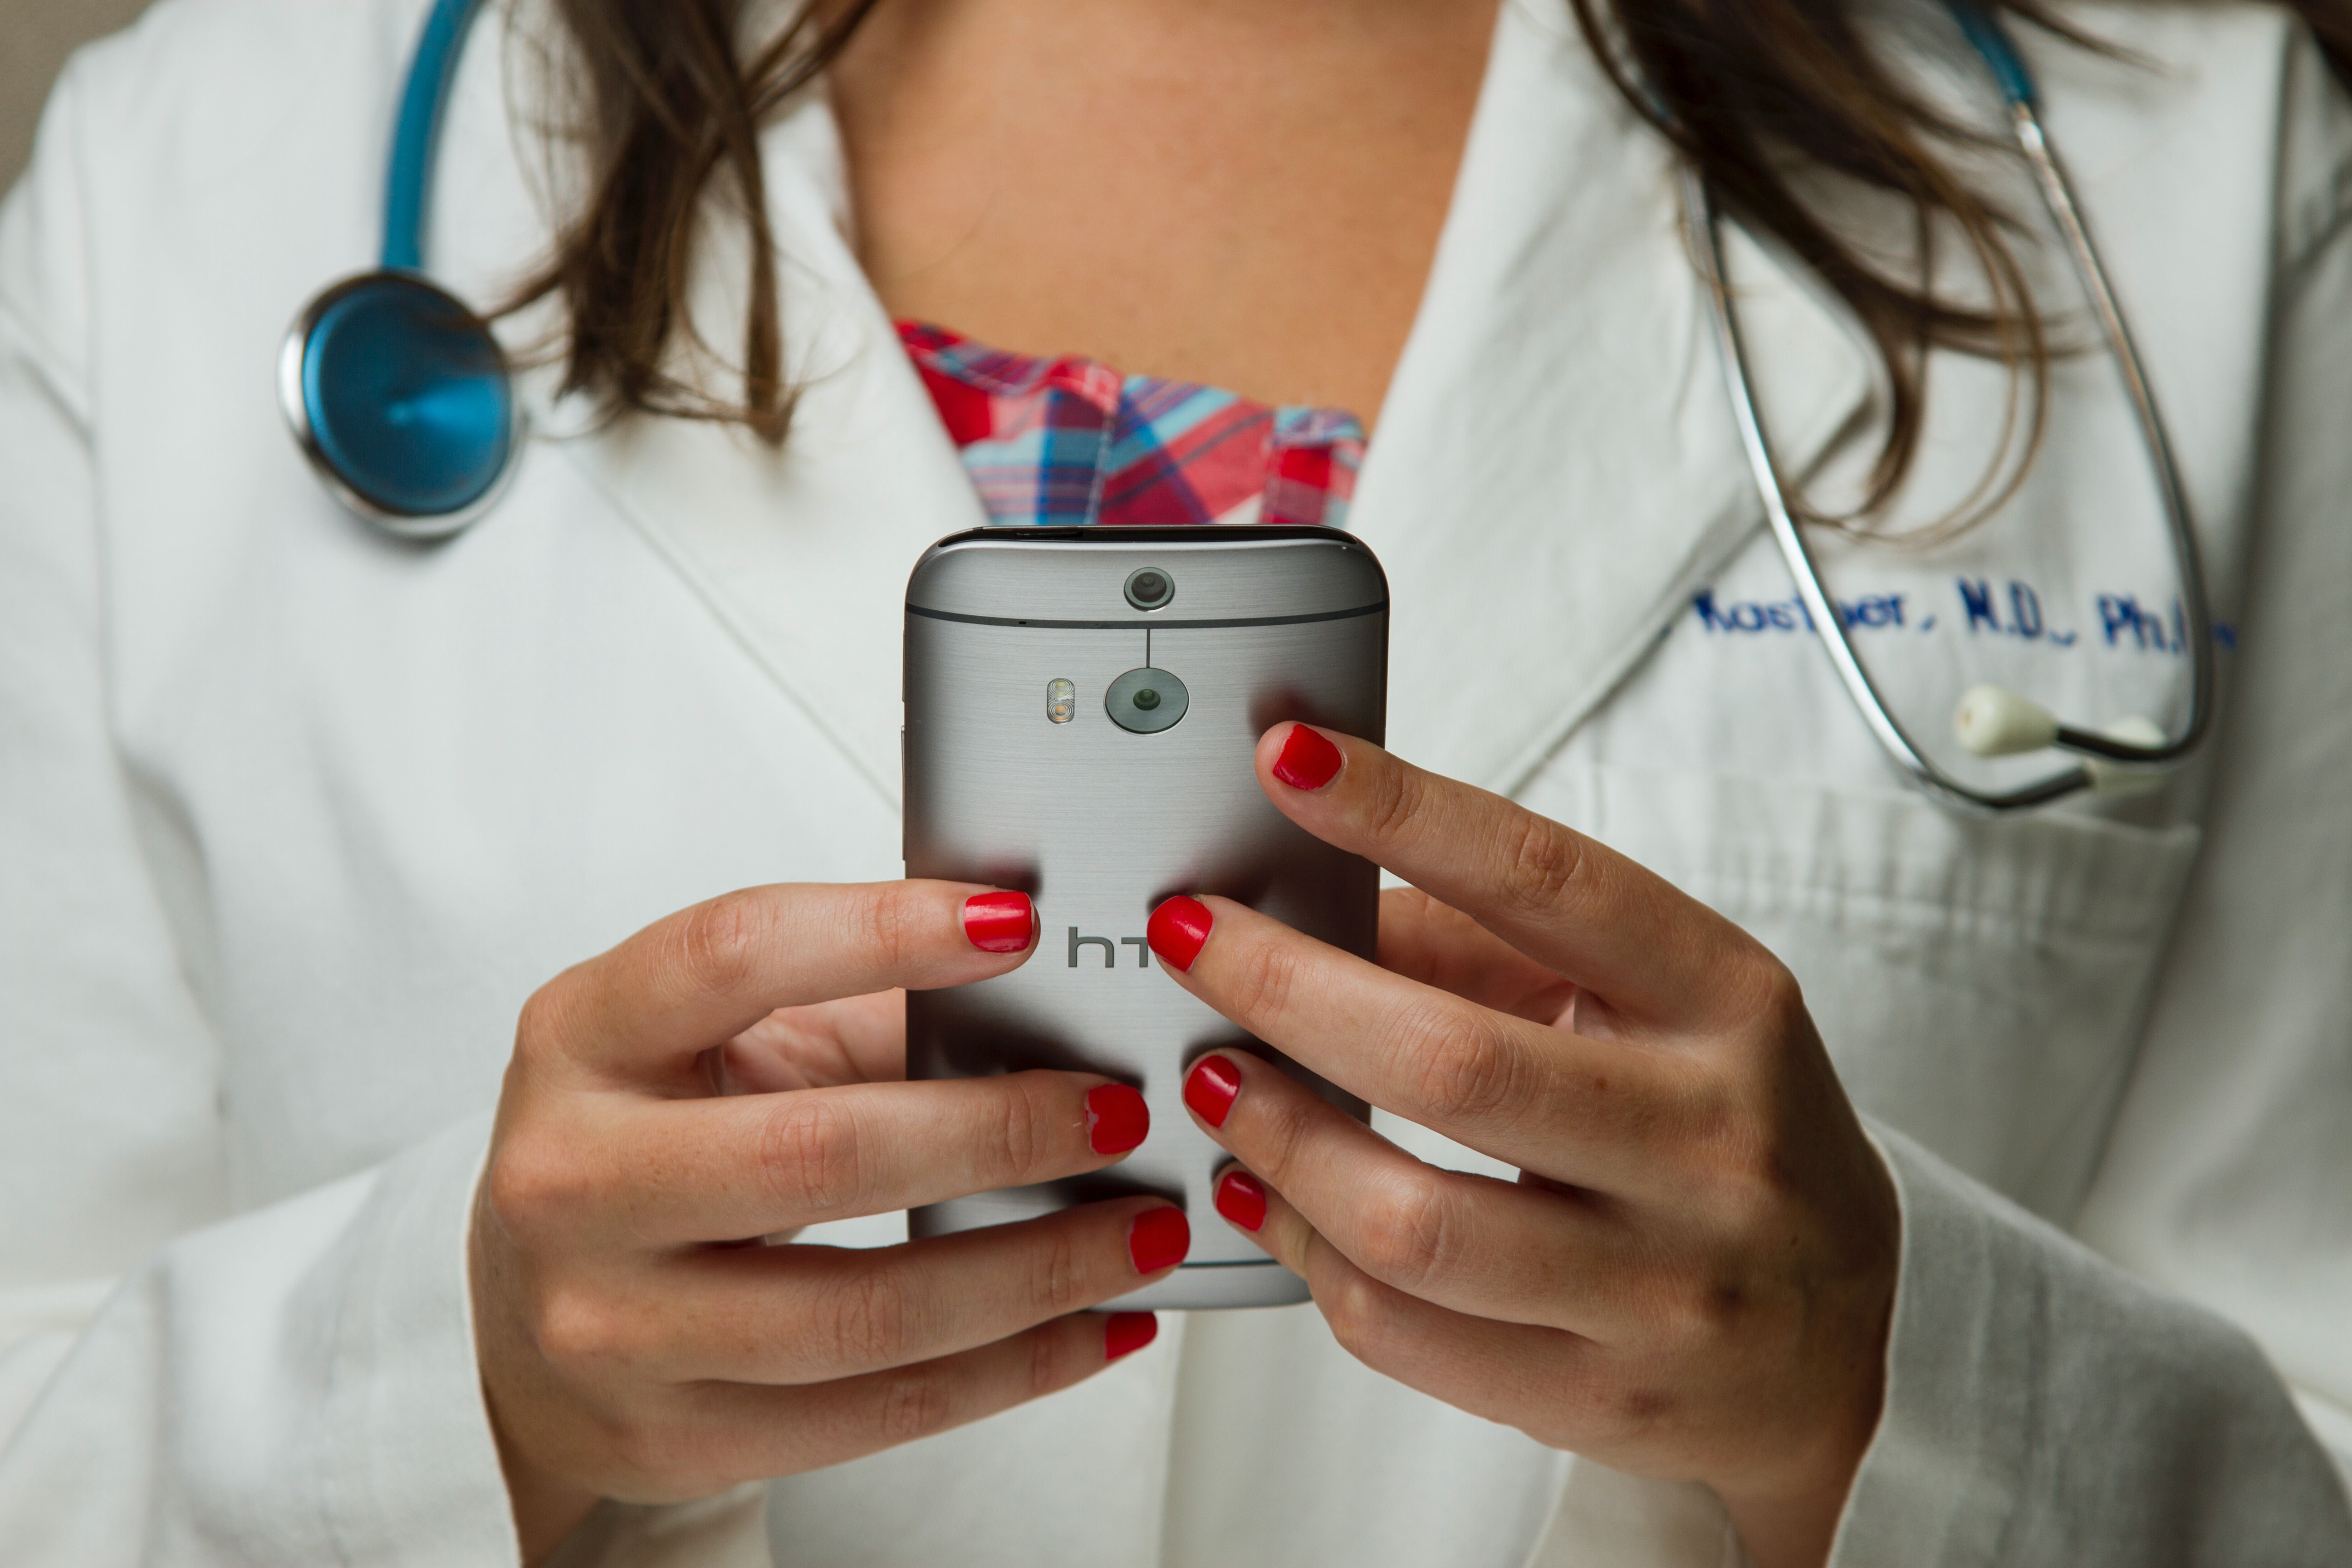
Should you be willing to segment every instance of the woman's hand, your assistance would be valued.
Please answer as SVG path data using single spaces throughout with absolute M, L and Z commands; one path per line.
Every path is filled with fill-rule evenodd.
M 1517 1184 L 1423 1164 L 1247 1052 L 1213 1052 L 1190 1069 L 1184 1097 L 1197 1121 L 1241 1162 L 1216 1188 L 1219 1211 L 1305 1279 L 1340 1342 L 1372 1367 L 1448 1403 L 1631 1472 L 1707 1482 L 1725 1500 L 1752 1557 L 1765 1568 L 1821 1563 L 1881 1407 L 1883 1355 L 1897 1266 L 1898 1213 L 1890 1181 L 1843 1094 L 1788 970 L 1729 922 L 1610 850 L 1496 796 L 1418 771 L 1367 743 L 1286 724 L 1266 735 L 1256 758 L 1263 787 L 1293 821 L 1427 890 L 1387 897 L 1377 967 L 1224 900 L 1171 899 L 1151 919 L 1150 942 L 1180 983 L 1256 1037 L 1370 1101 L 1521 1169 Z
M 1076 1383 L 1152 1337 L 1150 1314 L 1083 1315 L 1173 1268 L 1190 1244 L 1182 1212 L 1150 1197 L 1088 1205 L 1033 1221 L 870 1250 L 744 1243 L 807 1225 L 1099 1170 L 1142 1142 L 1149 1120 L 1139 1093 L 1095 1076 L 1039 1071 L 967 1080 L 903 1082 L 903 1004 L 889 987 L 950 987 L 1014 969 L 1034 945 L 1034 915 L 1026 896 L 929 881 L 853 887 L 772 887 L 734 894 L 671 917 L 550 983 L 524 1008 L 478 1202 L 470 1257 L 483 1378 L 528 1558 L 543 1555 L 603 1497 L 657 1502 L 709 1495 L 740 1480 L 826 1466 L 962 1423 Z

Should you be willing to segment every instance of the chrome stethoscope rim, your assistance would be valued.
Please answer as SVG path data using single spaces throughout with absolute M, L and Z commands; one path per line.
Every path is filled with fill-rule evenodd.
M 485 490 L 458 509 L 437 512 L 409 512 L 390 508 L 352 485 L 328 451 L 311 419 L 306 380 L 307 361 L 319 322 L 335 305 L 352 293 L 379 284 L 389 276 L 434 291 L 488 332 L 462 303 L 416 270 L 380 268 L 351 275 L 327 287 L 306 304 L 281 342 L 278 363 L 278 394 L 283 417 L 297 444 L 325 489 L 342 506 L 372 526 L 395 538 L 424 544 L 451 538 L 497 506 L 513 481 L 520 464 L 514 459 L 529 439 L 530 419 L 520 399 L 509 394 L 509 415 L 506 437 L 508 456 Z
M 1683 171 L 1685 220 L 1692 254 L 1700 272 L 1736 424 L 1773 537 L 1842 684 L 1887 756 L 1910 782 L 1940 799 L 1975 812 L 2000 814 L 2036 807 L 2098 785 L 2097 773 L 2082 763 L 2011 791 L 1980 791 L 1953 777 L 1923 753 L 1880 695 L 1832 606 L 1813 553 L 1788 503 L 1788 494 L 1756 404 L 1742 334 L 1730 300 L 1717 205 L 1704 174 L 1686 163 Z M 2143 364 L 2068 182 L 2049 143 L 2029 94 L 2019 90 L 1996 61 L 2009 103 L 2012 128 L 2098 321 L 2108 354 L 2124 384 L 2157 483 L 2178 571 L 2191 672 L 2189 710 L 2179 733 L 2149 745 L 2057 724 L 2052 744 L 2063 751 L 2127 766 L 2158 767 L 2182 760 L 2203 742 L 2210 725 L 2214 676 L 2211 626 L 2201 563 L 2180 475 Z

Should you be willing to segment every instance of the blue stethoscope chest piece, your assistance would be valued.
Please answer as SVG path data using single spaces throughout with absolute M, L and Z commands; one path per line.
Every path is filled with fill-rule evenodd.
M 436 0 L 405 83 L 386 183 L 383 258 L 379 269 L 336 282 L 310 302 L 288 336 L 279 359 L 279 393 L 282 414 L 323 482 L 352 510 L 388 533 L 413 540 L 446 539 L 488 510 L 514 470 L 526 426 L 504 353 L 486 321 L 420 270 L 425 198 L 441 117 L 464 39 L 480 0 Z
M 347 279 L 319 296 L 289 338 L 281 368 L 281 401 L 300 444 L 332 489 L 353 510 L 392 533 L 416 539 L 446 538 L 488 509 L 510 472 L 521 435 L 520 413 L 503 353 L 485 321 L 447 293 L 415 273 L 385 269 Z

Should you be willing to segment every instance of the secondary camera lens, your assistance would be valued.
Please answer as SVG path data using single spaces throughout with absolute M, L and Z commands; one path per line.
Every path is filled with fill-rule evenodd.
M 1139 609 L 1151 610 L 1165 606 L 1172 598 L 1174 590 L 1172 580 L 1163 570 L 1146 567 L 1132 573 L 1126 581 L 1125 595 L 1129 604 Z

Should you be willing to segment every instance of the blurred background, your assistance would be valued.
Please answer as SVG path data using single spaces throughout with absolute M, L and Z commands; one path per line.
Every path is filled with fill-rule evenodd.
M 41 105 L 64 58 L 79 44 L 124 26 L 144 9 L 148 0 L 0 0 L 0 192 L 12 185 L 28 156 Z

